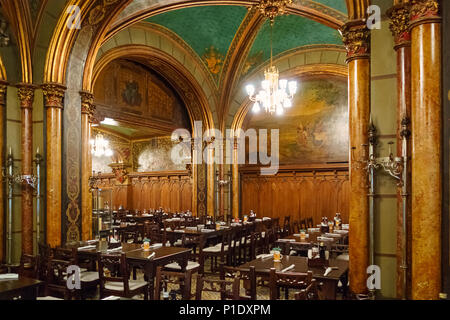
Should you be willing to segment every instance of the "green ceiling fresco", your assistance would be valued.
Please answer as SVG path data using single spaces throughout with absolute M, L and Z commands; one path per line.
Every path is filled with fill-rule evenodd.
M 176 10 L 157 15 L 146 20 L 146 21 L 161 25 L 176 33 L 187 42 L 200 57 L 202 57 L 210 52 L 211 45 L 216 49 L 212 51 L 218 56 L 220 55 L 224 60 L 233 39 L 243 19 L 248 11 L 245 7 L 235 6 L 203 6 Z
M 342 12 L 345 13 L 347 13 L 347 9 L 346 2 L 345 0 L 312 0 L 315 2 L 320 3 L 327 6 Z
M 319 23 L 306 18 L 294 15 L 289 15 L 276 18 L 273 28 L 273 52 L 274 56 L 291 49 L 307 45 L 318 44 L 327 44 L 342 45 L 342 40 L 338 31 Z M 249 55 L 249 59 L 255 62 L 254 66 L 270 58 L 270 38 L 271 30 L 270 23 L 266 21 L 259 32 L 251 49 Z
M 237 31 L 248 11 L 245 6 L 206 6 L 187 8 L 166 12 L 147 19 L 145 21 L 163 26 L 180 36 L 199 56 L 203 61 L 217 82 L 229 49 Z M 312 20 L 296 15 L 285 15 L 277 18 L 274 27 L 274 55 L 299 47 L 316 44 L 325 44 L 342 45 L 342 41 L 338 31 Z M 245 74 L 255 67 L 268 60 L 270 56 L 270 25 L 266 21 L 258 32 L 249 54 L 244 72 Z M 345 0 L 316 0 L 316 2 L 337 10 L 346 12 Z

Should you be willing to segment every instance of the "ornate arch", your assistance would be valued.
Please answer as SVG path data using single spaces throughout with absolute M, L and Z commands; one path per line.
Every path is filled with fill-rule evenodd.
M 93 73 L 94 84 L 101 71 L 112 61 L 123 57 L 133 58 L 153 69 L 162 75 L 175 89 L 179 93 L 187 108 L 192 124 L 196 121 L 201 121 L 208 126 L 204 129 L 214 128 L 214 124 L 206 95 L 204 93 L 200 85 L 191 73 L 178 61 L 172 56 L 159 49 L 143 45 L 124 45 L 112 49 L 106 52 L 96 63 Z
M 369 5 L 370 0 L 346 0 L 346 2 L 348 10 L 348 18 L 350 21 L 353 20 L 360 20 L 364 19 L 367 15 L 367 9 Z

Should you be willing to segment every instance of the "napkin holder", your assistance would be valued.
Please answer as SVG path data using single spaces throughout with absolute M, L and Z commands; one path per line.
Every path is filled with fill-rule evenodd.
M 308 267 L 328 267 L 329 265 L 329 260 L 327 260 L 324 258 L 318 258 L 314 259 L 308 259 Z

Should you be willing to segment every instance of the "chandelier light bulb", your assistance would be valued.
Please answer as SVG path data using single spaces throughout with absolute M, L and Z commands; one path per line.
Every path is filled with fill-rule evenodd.
M 246 90 L 247 90 L 247 94 L 250 96 L 253 96 L 255 92 L 255 87 L 252 85 L 247 85 Z
M 261 108 L 260 107 L 259 103 L 257 102 L 256 102 L 253 107 L 252 111 L 255 113 L 259 113 Z
M 297 82 L 295 81 L 290 81 L 289 84 L 289 92 L 291 96 L 292 94 L 292 96 L 296 94 L 297 90 Z

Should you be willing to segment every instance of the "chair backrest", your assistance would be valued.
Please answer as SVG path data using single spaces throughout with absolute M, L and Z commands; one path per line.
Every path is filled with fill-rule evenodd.
M 66 275 L 67 277 L 67 268 L 73 264 L 69 261 L 55 259 L 50 256 L 47 261 L 47 269 L 45 283 L 45 295 L 53 295 L 54 293 L 58 293 L 64 295 L 64 299 L 68 299 L 71 295 L 71 290 L 68 289 Z
M 124 287 L 124 293 L 128 295 L 129 289 L 129 273 L 128 266 L 126 262 L 126 257 L 125 253 L 120 254 L 122 255 L 104 254 L 98 252 L 97 258 L 98 262 L 98 268 L 100 284 L 100 289 L 105 291 L 105 282 L 119 282 L 123 283 Z
M 313 219 L 314 218 L 310 217 L 308 218 L 307 219 L 307 228 L 314 228 L 314 224 Z
M 308 228 L 307 221 L 306 219 L 302 219 L 301 221 L 300 219 L 300 229 L 304 229 L 306 230 Z
M 275 268 L 271 268 L 270 271 L 269 283 L 270 291 L 270 300 L 279 300 L 279 288 L 290 289 L 305 289 L 311 284 L 313 279 L 312 277 L 313 275 L 311 270 L 306 273 L 288 272 L 283 273 L 281 272 L 277 272 Z
M 62 260 L 70 262 L 74 265 L 78 265 L 77 253 L 77 249 L 75 248 L 70 248 L 72 249 L 66 248 L 58 247 L 52 250 L 52 255 L 54 259 Z
M 145 231 L 144 230 L 145 237 L 151 240 L 151 243 L 161 243 L 165 245 L 167 237 L 166 234 L 165 227 L 163 232 L 161 229 L 158 224 L 147 224 L 143 226 Z
M 240 300 L 239 296 L 240 286 L 240 279 L 236 277 L 234 279 L 230 280 L 225 279 L 225 280 L 208 279 L 204 277 L 205 276 L 200 274 L 197 276 L 196 291 L 196 300 L 202 300 L 202 294 L 205 292 L 220 294 L 220 300 Z M 208 301 L 213 299 L 209 298 Z
M 167 291 L 169 284 L 174 285 L 178 285 L 181 293 L 182 300 L 191 300 L 191 282 L 192 274 L 189 270 L 184 273 L 180 272 L 164 271 L 160 265 L 156 271 L 155 294 L 155 300 L 161 300 L 161 294 L 163 290 Z
M 305 288 L 307 289 L 303 289 L 298 292 L 295 293 L 295 299 L 298 300 L 319 300 L 319 297 L 317 291 L 317 286 L 316 279 L 312 279 L 312 282 Z
M 228 278 L 234 279 L 238 278 L 240 280 L 246 281 L 249 283 L 250 287 L 248 291 L 249 294 L 244 296 L 239 295 L 239 300 L 256 300 L 257 297 L 256 292 L 257 283 L 256 282 L 256 273 L 254 265 L 249 268 L 238 268 L 226 266 L 222 263 L 220 266 L 220 279 L 225 280 Z M 229 294 L 231 293 L 226 291 L 227 298 L 234 299 L 235 297 Z
M 283 229 L 283 233 L 285 236 L 290 234 L 291 233 L 290 224 L 290 218 L 292 217 L 288 216 L 285 216 L 284 218 Z
M 21 277 L 25 277 L 35 279 L 40 279 L 40 260 L 39 255 L 35 256 L 32 255 L 22 254 L 18 271 L 19 276 Z
M 302 222 L 294 221 L 292 224 L 292 232 L 295 233 L 300 233 L 301 225 Z M 302 221 L 304 221 L 303 219 Z

